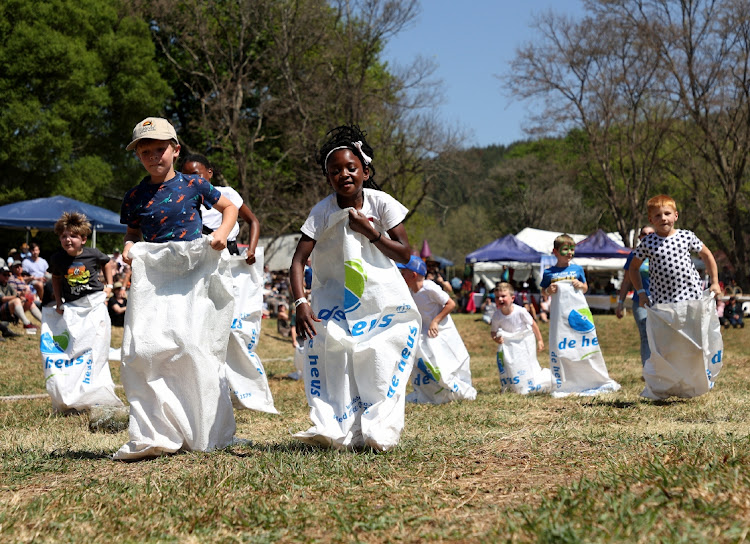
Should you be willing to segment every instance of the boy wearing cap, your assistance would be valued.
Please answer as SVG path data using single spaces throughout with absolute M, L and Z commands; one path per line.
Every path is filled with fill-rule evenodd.
M 219 251 L 225 248 L 227 237 L 237 219 L 238 209 L 206 180 L 197 176 L 188 176 L 175 171 L 174 164 L 179 157 L 180 147 L 174 127 L 165 119 L 149 117 L 137 124 L 133 131 L 132 141 L 126 146 L 128 151 L 135 150 L 136 155 L 148 173 L 141 183 L 127 192 L 123 200 L 121 211 L 121 222 L 127 226 L 122 255 L 124 263 L 130 264 L 129 251 L 131 246 L 143 238 L 149 242 L 188 241 L 200 238 L 202 234 L 202 223 L 199 206 L 213 207 L 222 213 L 222 224 L 213 233 L 212 248 Z
M 410 378 L 415 391 L 407 396 L 407 402 L 439 404 L 459 400 L 472 400 L 476 398 L 476 391 L 471 382 L 470 357 L 450 315 L 457 303 L 435 282 L 425 278 L 427 271 L 426 265 L 419 256 L 413 254 L 407 264 L 396 263 L 410 291 L 422 318 L 422 333 L 416 362 Z

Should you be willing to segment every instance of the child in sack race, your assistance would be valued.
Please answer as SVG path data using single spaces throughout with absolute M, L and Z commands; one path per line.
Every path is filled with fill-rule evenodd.
M 422 331 L 417 359 L 410 378 L 414 391 L 407 396 L 407 402 L 438 404 L 459 400 L 475 400 L 477 390 L 471 385 L 470 356 L 450 315 L 456 306 L 455 300 L 435 282 L 426 278 L 428 268 L 419 256 L 413 254 L 407 264 L 397 264 L 417 306 L 422 319 Z
M 717 265 L 712 253 L 692 231 L 674 228 L 679 215 L 674 199 L 667 195 L 657 195 L 647 202 L 649 220 L 655 231 L 644 238 L 634 252 L 630 270 L 630 279 L 648 312 L 647 327 L 650 355 L 643 368 L 645 386 L 642 396 L 653 399 L 664 399 L 670 396 L 691 397 L 703 394 L 710 390 L 720 370 L 723 347 L 715 299 L 721 296 Z M 710 280 L 709 289 L 704 293 L 701 277 L 692 262 L 691 252 L 697 253 L 704 263 Z M 650 293 L 645 292 L 638 269 L 645 259 L 649 260 Z
M 491 319 L 490 327 L 492 339 L 498 344 L 497 360 L 502 392 L 506 391 L 524 394 L 531 393 L 546 393 L 550 391 L 551 378 L 549 369 L 542 369 L 538 361 L 534 348 L 538 351 L 544 350 L 544 342 L 539 328 L 531 314 L 524 307 L 514 303 L 514 289 L 510 283 L 500 282 L 495 289 L 496 310 Z
M 52 278 L 55 307 L 44 307 L 40 344 L 47 387 L 54 409 L 59 412 L 88 410 L 96 405 L 122 406 L 122 402 L 115 394 L 108 361 L 111 333 L 111 325 L 105 298 L 111 291 L 114 266 L 107 255 L 95 248 L 84 247 L 92 228 L 85 215 L 77 212 L 64 212 L 53 227 L 63 248 L 51 255 L 49 268 Z M 102 285 L 98 278 L 102 269 L 106 284 Z
M 303 374 L 313 427 L 294 436 L 306 443 L 337 448 L 359 449 L 366 446 L 379 452 L 397 446 L 404 424 L 405 391 L 414 361 L 421 323 L 419 314 L 394 262 L 407 263 L 410 256 L 410 248 L 403 222 L 408 210 L 399 202 L 378 188 L 374 181 L 373 151 L 356 125 L 333 128 L 318 154 L 317 161 L 334 193 L 315 205 L 301 229 L 302 235 L 293 258 L 290 273 L 298 333 L 303 337 Z M 304 296 L 304 266 L 311 255 L 313 272 L 311 301 Z
M 570 395 L 590 396 L 620 390 L 620 385 L 609 376 L 598 341 L 592 315 L 584 296 L 588 288 L 583 268 L 572 262 L 575 252 L 575 242 L 568 234 L 562 234 L 554 240 L 553 254 L 557 259 L 556 265 L 544 270 L 540 285 L 542 295 L 551 295 L 549 344 L 550 354 L 550 371 L 552 375 L 552 396 L 559 397 Z
M 235 424 L 229 389 L 220 371 L 225 357 L 232 317 L 233 297 L 228 252 L 221 253 L 226 247 L 227 237 L 237 219 L 237 208 L 205 179 L 176 172 L 174 165 L 181 150 L 175 129 L 165 118 L 148 117 L 136 125 L 126 150 L 133 150 L 149 175 L 125 194 L 121 210 L 121 222 L 127 226 L 122 255 L 124 262 L 132 266 L 132 281 L 123 337 L 122 380 L 130 406 L 129 441 L 115 453 L 114 459 L 127 460 L 155 456 L 182 450 L 207 451 L 229 445 L 233 439 Z M 210 237 L 203 238 L 200 206 L 204 203 L 222 212 L 221 224 Z

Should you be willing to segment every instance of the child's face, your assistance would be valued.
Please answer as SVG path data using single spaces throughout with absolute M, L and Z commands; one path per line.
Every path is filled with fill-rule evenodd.
M 74 234 L 67 229 L 66 228 L 59 237 L 61 245 L 68 255 L 73 256 L 77 256 L 82 252 L 82 248 L 86 242 L 87 237 L 81 237 L 80 235 Z
M 179 156 L 180 146 L 174 144 L 168 140 L 147 140 L 140 141 L 136 149 L 137 156 L 151 177 L 153 182 L 160 182 L 165 181 L 167 176 L 173 172 L 173 167 L 175 159 Z
M 557 258 L 557 266 L 564 267 L 568 267 L 573 258 L 575 253 L 575 244 L 571 243 L 565 243 L 558 249 L 553 249 L 553 253 Z
M 649 212 L 649 221 L 653 226 L 657 234 L 663 237 L 667 236 L 673 232 L 675 223 L 678 218 L 678 212 L 672 206 L 662 206 Z
M 513 303 L 513 295 L 507 290 L 495 291 L 495 296 L 496 306 L 502 309 L 506 309 L 510 308 Z
M 182 168 L 182 173 L 190 175 L 198 175 L 205 179 L 210 181 L 213 175 L 213 170 L 208 168 L 200 162 L 195 161 L 191 161 L 184 164 Z
M 332 153 L 327 162 L 327 179 L 338 196 L 344 199 L 345 202 L 353 202 L 361 195 L 364 181 L 369 178 L 369 169 L 362 166 L 360 159 L 350 149 L 341 149 Z

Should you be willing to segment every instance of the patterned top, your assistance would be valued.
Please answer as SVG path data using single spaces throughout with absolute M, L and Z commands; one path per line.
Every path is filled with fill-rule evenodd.
M 146 242 L 189 241 L 200 238 L 202 234 L 202 222 L 200 211 L 201 204 L 211 207 L 219 201 L 221 193 L 206 180 L 196 175 L 185 175 L 178 172 L 174 177 L 159 184 L 149 183 L 150 177 L 144 178 L 141 183 L 127 192 L 122 202 L 120 222 L 131 228 L 140 229 Z
M 703 242 L 690 230 L 677 229 L 674 234 L 665 238 L 653 233 L 645 237 L 634 251 L 636 257 L 642 260 L 649 259 L 650 291 L 651 302 L 655 304 L 664 303 L 672 303 L 687 300 L 697 300 L 702 298 L 703 291 L 701 279 L 691 260 L 691 252 L 699 252 L 703 247 Z

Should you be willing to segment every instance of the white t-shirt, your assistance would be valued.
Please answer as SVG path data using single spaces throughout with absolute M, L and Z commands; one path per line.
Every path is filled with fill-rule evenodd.
M 515 304 L 511 305 L 512 310 L 510 314 L 506 315 L 498 308 L 492 316 L 491 325 L 491 331 L 493 336 L 497 335 L 498 330 L 502 330 L 510 333 L 520 332 L 532 329 L 533 319 L 528 311 L 524 307 Z
M 361 211 L 372 223 L 376 230 L 387 235 L 387 231 L 401 223 L 409 210 L 394 198 L 385 192 L 372 189 L 363 188 L 364 203 Z M 341 210 L 338 204 L 335 192 L 315 205 L 300 230 L 312 239 L 317 240 L 328 228 L 328 220 L 331 215 Z
M 201 212 L 203 224 L 207 229 L 216 230 L 221 226 L 222 220 L 222 213 L 214 208 L 207 208 L 201 205 Z M 230 187 L 218 186 L 214 186 L 222 195 L 227 197 L 238 209 L 243 205 L 244 201 L 237 191 Z M 236 221 L 227 238 L 227 241 L 235 241 L 239 233 L 239 225 Z
M 448 294 L 439 287 L 436 283 L 431 280 L 425 279 L 422 287 L 417 293 L 411 293 L 413 298 L 422 317 L 423 331 L 428 330 L 431 322 L 443 309 L 450 298 Z
M 672 303 L 685 300 L 697 300 L 702 298 L 703 291 L 701 277 L 692 263 L 691 252 L 700 252 L 704 246 L 701 241 L 691 230 L 677 229 L 673 235 L 664 238 L 653 232 L 645 237 L 634 251 L 636 257 L 642 260 L 649 259 L 649 291 L 652 303 Z

